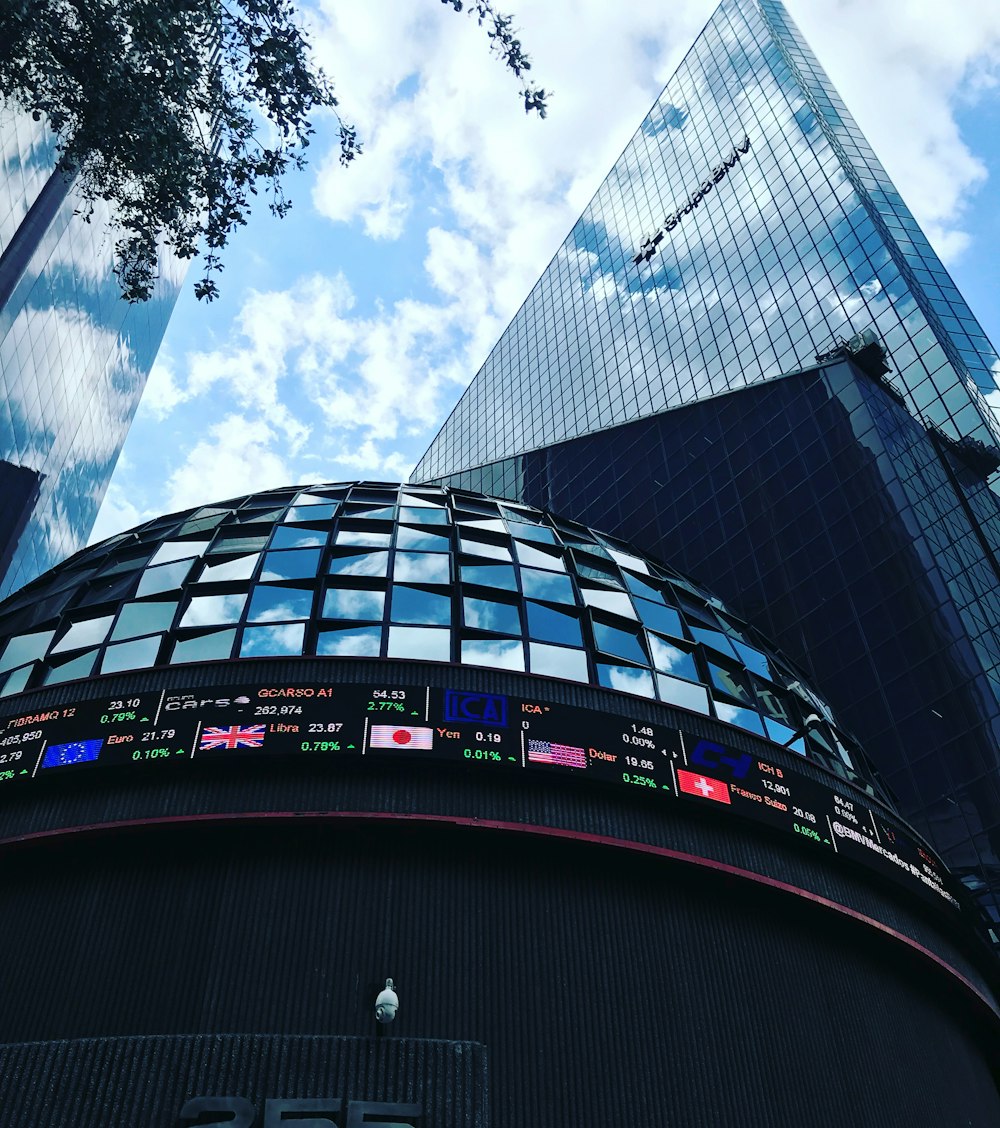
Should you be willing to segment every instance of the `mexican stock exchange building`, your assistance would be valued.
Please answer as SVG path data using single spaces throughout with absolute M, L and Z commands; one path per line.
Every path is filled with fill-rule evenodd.
M 0 1125 L 173 1127 L 199 1124 L 550 1128 L 563 1125 L 985 1125 L 998 1123 L 996 965 L 975 906 L 932 850 L 900 817 L 867 757 L 801 673 L 696 582 L 602 533 L 526 506 L 454 489 L 360 483 L 273 490 L 162 518 L 83 551 L 0 605 L 0 833 L 4 864 L 0 982 Z

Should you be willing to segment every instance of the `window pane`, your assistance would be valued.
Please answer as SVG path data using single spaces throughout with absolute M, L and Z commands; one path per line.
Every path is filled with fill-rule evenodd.
M 260 580 L 275 580 L 311 578 L 317 574 L 321 550 L 312 548 L 279 552 L 270 552 L 265 555 Z
M 658 670 L 664 671 L 678 677 L 686 678 L 695 681 L 700 681 L 693 656 L 689 652 L 678 647 L 650 632 L 647 637 L 651 652 L 653 664 Z
M 691 635 L 698 641 L 724 654 L 733 655 L 733 650 L 728 638 L 724 634 L 695 625 L 691 625 Z
M 586 580 L 595 580 L 621 590 L 623 585 L 618 575 L 611 566 L 597 561 L 589 554 L 578 551 L 575 555 L 576 570 L 579 577 Z
M 628 667 L 608 665 L 599 663 L 597 667 L 599 684 L 625 692 L 650 697 L 654 697 L 652 676 L 649 671 Z
M 799 722 L 791 700 L 774 687 L 752 678 L 753 686 L 756 692 L 758 708 L 766 715 L 778 722 L 783 726 L 798 728 Z
M 272 622 L 293 619 L 309 619 L 312 606 L 312 591 L 291 588 L 275 587 L 258 587 L 253 591 L 248 617 L 249 622 Z
M 676 611 L 661 604 L 642 599 L 635 599 L 635 606 L 642 622 L 648 627 L 667 635 L 671 635 L 677 638 L 685 638 L 680 618 Z
M 518 560 L 524 566 L 528 566 L 555 571 L 566 572 L 566 566 L 561 556 L 534 548 L 519 541 L 514 541 Z
M 342 508 L 342 516 L 354 519 L 388 521 L 396 521 L 396 510 L 394 505 L 376 505 L 356 504 L 352 501 Z
M 210 550 L 211 554 L 230 553 L 245 553 L 258 552 L 264 548 L 268 538 L 267 533 L 254 536 L 225 536 L 218 539 Z
M 228 659 L 231 655 L 236 633 L 236 629 L 227 629 L 176 642 L 170 659 L 171 663 L 208 661 Z
M 464 612 L 464 621 L 466 626 L 504 634 L 521 635 L 520 618 L 517 607 L 511 604 L 467 597 L 463 600 Z
M 764 729 L 762 721 L 757 711 L 738 707 L 715 699 L 715 706 L 718 717 L 722 720 L 758 734 L 764 735 Z
M 523 643 L 519 641 L 474 639 L 464 639 L 461 645 L 461 662 L 466 664 L 521 671 L 525 670 Z
M 241 616 L 247 597 L 246 593 L 194 597 L 180 622 L 181 627 L 237 622 Z
M 753 672 L 771 680 L 777 680 L 766 655 L 744 643 L 736 641 L 733 644 L 744 665 Z
M 764 717 L 765 729 L 769 738 L 775 742 L 781 744 L 787 744 L 795 735 L 796 731 L 768 717 Z
M 440 625 L 449 625 L 451 621 L 451 595 L 436 593 L 396 584 L 393 588 L 391 607 L 391 619 L 395 622 Z
M 745 674 L 709 663 L 709 670 L 714 685 L 725 693 L 732 696 L 745 705 L 756 706 L 756 701 L 748 683 Z
M 395 580 L 411 581 L 421 583 L 436 583 L 447 584 L 450 580 L 450 557 L 442 553 L 396 552 L 393 575 Z
M 586 651 L 532 642 L 529 645 L 531 672 L 583 682 L 589 681 L 587 657 Z
M 595 639 L 598 649 L 604 652 L 627 660 L 645 664 L 649 661 L 638 638 L 629 632 L 597 622 L 593 626 Z
M 439 531 L 433 528 L 423 529 L 416 529 L 400 526 L 397 531 L 396 545 L 397 549 L 447 552 L 450 547 L 450 539 L 446 530 Z
M 572 605 L 577 604 L 572 582 L 569 577 L 528 568 L 521 568 L 520 573 L 524 596 Z
M 335 656 L 362 656 L 379 657 L 382 633 L 382 626 L 370 626 L 323 631 L 318 635 L 317 654 Z
M 72 624 L 65 635 L 50 649 L 53 654 L 96 644 L 104 641 L 109 631 L 113 616 L 103 616 Z
M 449 524 L 449 515 L 446 509 L 402 506 L 400 510 L 400 521 L 409 524 L 419 523 L 420 524 L 445 525 Z
M 687 709 L 705 714 L 709 714 L 708 691 L 701 686 L 661 674 L 657 674 L 657 684 L 660 700 Z
M 341 589 L 331 589 L 326 592 L 323 607 L 323 617 L 330 618 L 364 620 L 382 619 L 384 608 L 385 593 L 380 591 Z
M 331 559 L 328 570 L 330 574 L 364 576 L 386 576 L 388 565 L 388 552 L 381 551 L 368 553 L 353 553 L 335 556 Z
M 446 505 L 446 496 L 442 493 L 435 493 L 431 492 L 424 494 L 410 491 L 400 493 L 399 500 L 400 504 L 403 508 L 410 507 L 440 507 Z
M 155 594 L 160 592 L 177 589 L 181 586 L 189 574 L 194 560 L 188 560 L 148 569 L 141 576 L 136 595 L 141 596 Z
M 150 565 L 153 566 L 175 561 L 197 557 L 203 553 L 208 545 L 209 541 L 195 541 L 173 542 L 168 541 L 161 544 L 150 560 Z
M 549 527 L 513 521 L 508 521 L 508 527 L 512 535 L 520 539 L 555 545 L 556 541 L 555 535 Z
M 35 665 L 31 664 L 12 671 L 7 678 L 0 693 L 0 697 L 8 696 L 21 691 L 26 686 Z
M 505 536 L 509 535 L 506 525 L 498 519 L 488 519 L 484 520 L 474 519 L 469 519 L 464 516 L 460 518 L 460 525 L 465 529 L 473 532 L 477 531 L 497 533 Z
M 244 629 L 240 652 L 240 657 L 294 655 L 301 654 L 304 631 L 304 623 L 289 623 L 276 626 L 252 626 Z
M 132 641 L 111 645 L 106 650 L 101 663 L 101 673 L 105 673 L 150 667 L 155 663 L 162 636 L 161 634 Z
M 42 657 L 55 634 L 53 630 L 18 636 L 10 639 L 0 659 L 0 672 L 13 668 Z
M 214 563 L 215 558 L 208 557 L 198 577 L 200 583 L 249 579 L 252 575 L 260 554 L 252 554 L 230 560 L 220 560 Z
M 323 504 L 303 505 L 299 504 L 289 509 L 285 521 L 289 523 L 302 522 L 318 522 L 329 521 L 334 515 L 338 507 L 333 504 Z
M 647 563 L 641 559 L 623 551 L 608 547 L 607 551 L 610 557 L 616 561 L 621 567 L 630 569 L 641 574 L 649 575 L 649 569 Z M 630 578 L 626 575 L 626 583 Z
M 237 512 L 236 520 L 241 524 L 256 523 L 272 523 L 280 520 L 284 512 L 283 508 L 256 508 L 252 506 Z
M 443 629 L 434 628 L 393 626 L 389 628 L 388 657 L 418 659 L 447 662 L 451 660 L 451 631 Z
M 582 588 L 581 593 L 586 604 L 590 606 L 602 609 L 627 618 L 636 619 L 636 614 L 629 596 L 623 592 L 616 592 L 596 589 Z
M 391 534 L 387 532 L 382 532 L 375 530 L 366 530 L 362 531 L 347 529 L 339 529 L 334 542 L 341 546 L 363 546 L 377 548 L 389 548 Z
M 278 526 L 272 535 L 270 546 L 273 549 L 293 548 L 325 545 L 326 532 L 283 526 Z
M 658 603 L 662 601 L 658 590 L 624 570 L 622 574 L 625 580 L 626 585 L 633 595 L 643 598 L 651 600 Z
M 512 555 L 509 548 L 476 539 L 463 534 L 459 541 L 461 552 L 471 555 L 508 562 L 512 561 Z
M 463 583 L 474 584 L 493 587 L 498 589 L 515 591 L 517 587 L 513 566 L 507 565 L 477 565 L 461 564 L 461 576 Z
M 177 606 L 177 601 L 165 602 L 130 603 L 123 606 L 111 636 L 112 641 L 131 638 L 168 629 L 172 622 Z
M 298 495 L 295 502 L 295 506 L 308 507 L 312 510 L 324 506 L 329 506 L 331 497 L 343 497 L 343 491 L 335 490 L 329 492 L 329 495 L 321 495 L 304 492 Z
M 96 648 L 58 666 L 53 666 L 44 677 L 43 684 L 48 685 L 72 680 L 88 676 L 92 672 L 97 652 Z
M 575 615 L 546 607 L 540 604 L 526 601 L 529 632 L 530 638 L 550 642 L 556 642 L 578 647 L 583 645 L 580 623 Z

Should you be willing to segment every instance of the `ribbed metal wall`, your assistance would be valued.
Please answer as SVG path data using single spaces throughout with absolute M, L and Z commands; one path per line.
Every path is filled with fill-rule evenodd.
M 416 1123 L 437 1128 L 488 1128 L 486 1060 L 483 1047 L 474 1044 L 415 1039 L 216 1035 L 187 1037 L 128 1037 L 0 1046 L 3 1101 L 0 1105 L 0 1128 L 175 1128 L 183 1104 L 192 1096 L 225 1095 L 248 1099 L 260 1115 L 267 1099 L 340 1097 L 342 1105 L 351 1100 L 422 1104 L 423 1114 Z M 317 1128 L 329 1122 L 317 1119 Z
M 19 845 L 16 836 L 63 827 L 109 824 L 112 835 L 118 823 L 185 815 L 198 818 L 227 817 L 244 812 L 370 812 L 420 814 L 542 827 L 661 847 L 774 877 L 881 922 L 936 953 L 987 995 L 991 989 L 984 971 L 984 954 L 965 922 L 909 896 L 894 883 L 834 858 L 808 851 L 783 836 L 740 824 L 745 833 L 734 834 L 732 821 L 674 806 L 667 812 L 657 797 L 609 794 L 607 788 L 557 779 L 534 787 L 517 778 L 488 778 L 427 764 L 380 768 L 284 763 L 278 775 L 271 764 L 248 764 L 237 776 L 228 765 L 203 764 L 187 778 L 168 784 L 91 778 L 69 787 L 53 787 L 34 805 L 21 800 L 0 810 L 0 819 L 9 866 L 16 869 L 19 852 L 34 848 L 32 838 Z
M 255 811 L 375 811 L 451 815 L 560 828 L 656 845 L 705 857 L 775 877 L 877 919 L 931 949 L 987 993 L 981 955 L 968 921 L 956 921 L 951 911 L 936 912 L 892 882 L 835 858 L 820 856 L 783 836 L 740 824 L 747 833 L 734 833 L 733 821 L 670 806 L 646 796 L 570 779 L 528 780 L 507 775 L 489 778 L 429 761 L 411 768 L 397 763 L 376 767 L 315 761 L 257 760 L 251 758 L 239 766 L 195 762 L 168 782 L 155 772 L 107 771 L 64 779 L 45 779 L 5 794 L 0 811 L 0 840 L 53 829 L 149 818 Z M 831 785 L 836 779 L 812 764 L 743 730 L 649 701 L 587 686 L 490 670 L 415 662 L 302 659 L 248 660 L 152 670 L 52 687 L 0 703 L 0 716 L 50 708 L 87 697 L 128 696 L 139 691 L 247 684 L 251 682 L 433 685 L 500 693 L 623 714 L 636 721 L 677 725 Z M 865 797 L 887 823 L 909 829 L 888 809 Z
M 373 1033 L 373 999 L 386 974 L 397 981 L 402 1009 L 388 1037 L 482 1042 L 489 1055 L 491 1124 L 496 1128 L 552 1128 L 563 1125 L 861 1125 L 923 1128 L 1000 1122 L 1000 1098 L 983 1057 L 989 1034 L 946 988 L 867 929 L 794 898 L 723 876 L 593 847 L 466 830 L 302 826 L 147 831 L 75 845 L 36 846 L 8 866 L 3 891 L 4 946 L 0 974 L 0 1040 L 10 1042 L 86 1037 L 225 1032 L 362 1036 Z M 22 1090 L 40 1088 L 10 1065 L 3 1071 L 0 1109 L 24 1108 Z M 90 1119 L 79 1111 L 74 1124 L 160 1125 L 149 1115 Z M 93 1089 L 110 1093 L 125 1081 L 118 1065 L 94 1071 Z M 231 1091 L 244 1067 L 233 1059 L 213 1092 Z M 9 1125 L 48 1122 L 6 1113 Z

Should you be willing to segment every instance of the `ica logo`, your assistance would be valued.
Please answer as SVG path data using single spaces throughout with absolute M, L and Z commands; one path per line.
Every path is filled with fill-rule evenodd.
M 736 753 L 729 751 L 719 744 L 708 740 L 699 740 L 690 756 L 690 763 L 716 772 L 721 771 L 727 772 L 735 779 L 742 779 L 746 777 L 753 762 L 752 757 L 746 753 Z
M 480 693 L 446 690 L 444 700 L 444 721 L 456 723 L 473 723 L 486 726 L 507 727 L 507 700 L 505 696 L 486 693 Z

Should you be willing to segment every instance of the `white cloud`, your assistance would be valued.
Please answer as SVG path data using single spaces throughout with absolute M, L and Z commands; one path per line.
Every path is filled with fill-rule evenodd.
M 849 109 L 943 260 L 953 259 L 968 245 L 969 235 L 961 227 L 965 198 L 984 184 L 987 171 L 960 136 L 954 114 L 960 104 L 992 89 L 1000 59 L 1000 5 L 971 0 L 960 0 L 949 8 L 946 17 L 936 0 L 909 0 L 904 9 L 894 0 L 789 0 L 789 9 L 813 47 Z
M 157 420 L 164 420 L 181 403 L 187 398 L 185 392 L 176 381 L 177 364 L 169 347 L 162 347 L 149 374 L 139 407 L 140 414 L 148 415 Z
M 285 484 L 294 484 L 293 476 L 281 452 L 281 435 L 263 420 L 233 413 L 212 425 L 190 451 L 182 465 L 172 472 L 165 484 L 166 505 L 162 511 L 169 512 Z
M 91 533 L 88 543 L 96 543 L 127 529 L 131 528 L 159 514 L 149 510 L 144 510 L 135 500 L 121 480 L 122 466 L 118 465 L 119 476 L 111 483 L 105 496 L 94 527 Z

